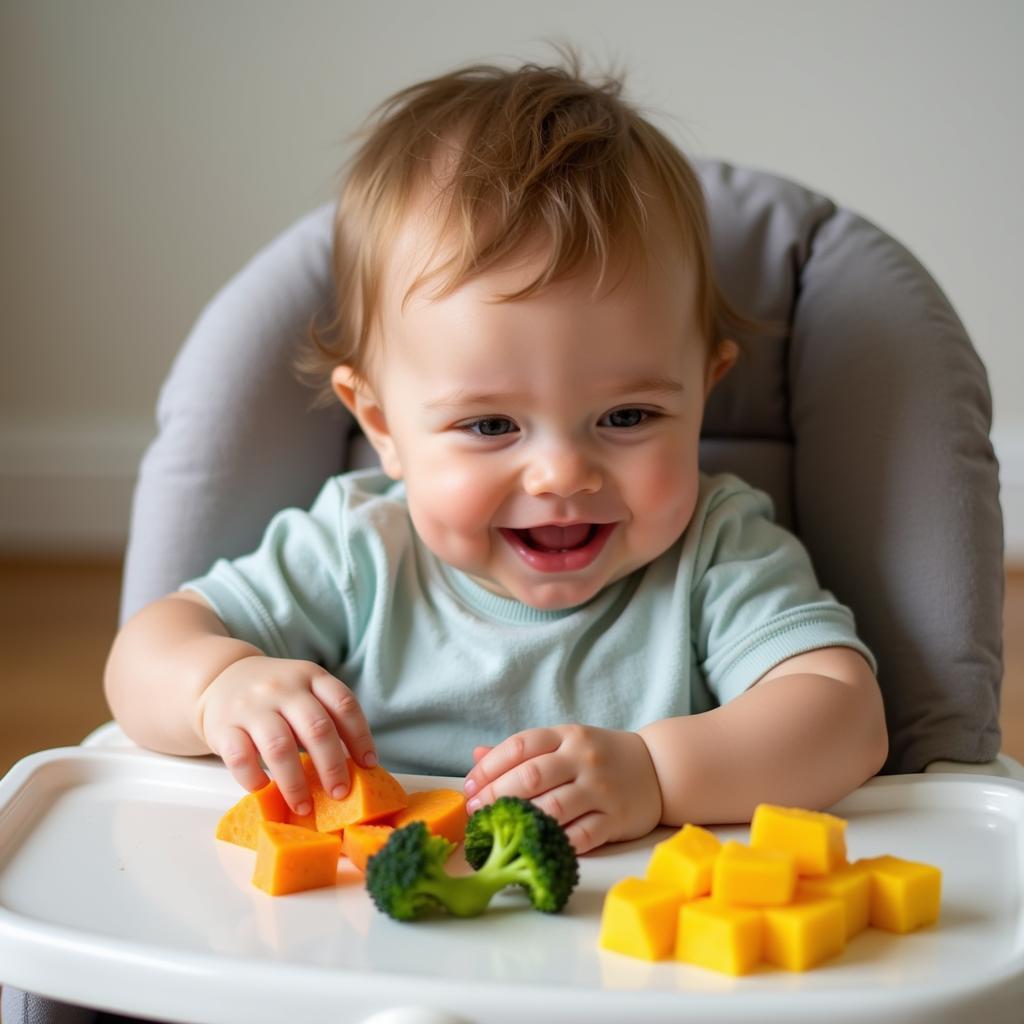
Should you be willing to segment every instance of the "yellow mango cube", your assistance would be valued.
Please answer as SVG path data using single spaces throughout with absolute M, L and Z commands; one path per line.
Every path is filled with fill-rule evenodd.
M 844 909 L 840 899 L 799 897 L 789 905 L 764 908 L 762 912 L 764 924 L 764 960 L 789 971 L 804 971 L 843 951 L 846 940 L 846 925 Z
M 646 873 L 647 879 L 678 888 L 688 900 L 707 895 L 711 891 L 714 862 L 721 848 L 721 843 L 711 831 L 687 823 L 681 830 L 669 838 L 655 845 Z
M 726 905 L 709 897 L 682 904 L 679 910 L 675 955 L 677 960 L 733 975 L 746 974 L 761 962 L 763 947 L 763 916 L 759 909 Z
M 607 893 L 603 908 L 599 944 L 602 948 L 646 960 L 658 960 L 669 956 L 675 945 L 678 910 L 684 899 L 679 889 L 646 879 L 627 877 L 614 884 Z
M 906 933 L 937 921 L 939 914 L 941 887 L 941 871 L 937 867 L 885 855 L 855 862 L 869 871 L 871 878 L 870 924 L 874 927 L 898 933 Z
M 828 875 L 818 878 L 799 879 L 797 885 L 797 896 L 814 897 L 829 897 L 839 899 L 843 905 L 846 926 L 845 931 L 847 941 L 868 927 L 870 916 L 871 894 L 871 874 L 866 867 L 859 863 L 851 865 L 844 865 Z
M 794 856 L 798 874 L 802 876 L 821 876 L 829 873 L 846 863 L 845 820 L 823 812 L 761 804 L 756 807 L 752 820 L 750 844 L 752 848 L 781 850 Z
M 754 906 L 770 906 L 788 903 L 793 897 L 796 881 L 795 861 L 789 853 L 773 850 L 756 850 L 736 841 L 728 841 L 723 846 L 714 864 L 712 887 L 712 896 L 720 902 Z

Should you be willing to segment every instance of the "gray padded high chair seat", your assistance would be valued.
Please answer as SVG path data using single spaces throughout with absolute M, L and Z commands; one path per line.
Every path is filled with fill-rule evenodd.
M 702 464 L 707 471 L 731 470 L 772 495 L 778 518 L 803 538 L 823 585 L 854 610 L 860 634 L 877 656 L 890 736 L 887 772 L 918 772 L 937 761 L 986 765 L 1000 751 L 998 713 L 1002 668 L 1003 543 L 997 466 L 989 439 L 991 412 L 986 374 L 959 319 L 930 275 L 905 248 L 864 219 L 793 182 L 716 162 L 697 162 L 709 202 L 715 258 L 725 293 L 744 314 L 789 325 L 782 336 L 749 339 L 743 359 L 712 394 L 703 429 Z M 159 434 L 145 456 L 136 490 L 124 582 L 122 619 L 208 568 L 216 557 L 239 555 L 256 547 L 271 515 L 285 506 L 308 506 L 327 476 L 373 459 L 343 407 L 310 411 L 311 393 L 294 378 L 289 365 L 313 315 L 330 306 L 331 207 L 324 206 L 294 225 L 257 255 L 204 311 L 173 366 L 159 401 Z M 75 1024 L 92 1019 L 91 1013 L 8 990 L 3 1004 L 4 1023 Z
M 746 314 L 790 325 L 785 336 L 750 339 L 744 358 L 713 393 L 705 418 L 701 461 L 707 471 L 731 470 L 772 495 L 779 520 L 796 531 L 810 550 L 822 583 L 855 611 L 859 632 L 878 657 L 891 739 L 889 772 L 916 772 L 937 759 L 987 763 L 999 751 L 998 699 L 1002 673 L 1002 527 L 996 463 L 989 439 L 991 412 L 986 373 L 960 321 L 934 281 L 908 251 L 873 225 L 801 186 L 767 174 L 704 161 L 698 167 L 707 192 L 717 267 L 726 293 Z M 159 401 L 160 434 L 145 456 L 136 492 L 123 592 L 123 617 L 207 569 L 217 556 L 236 556 L 256 547 L 269 517 L 284 506 L 308 506 L 327 476 L 374 458 L 342 406 L 310 412 L 311 392 L 295 380 L 289 364 L 313 314 L 330 306 L 331 208 L 325 206 L 303 219 L 256 256 L 205 310 L 172 369 Z

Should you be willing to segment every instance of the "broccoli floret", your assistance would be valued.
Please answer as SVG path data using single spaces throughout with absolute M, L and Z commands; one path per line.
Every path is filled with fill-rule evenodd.
M 563 908 L 579 880 L 577 856 L 562 826 L 552 817 L 527 800 L 514 797 L 502 797 L 472 815 L 467 825 L 465 839 L 465 858 L 481 875 L 501 881 L 502 886 L 517 884 L 525 889 L 534 908 L 551 914 Z
M 448 877 L 443 866 L 455 846 L 448 839 L 430 834 L 423 822 L 414 822 L 393 832 L 384 846 L 368 860 L 366 870 L 366 888 L 379 910 L 398 920 L 411 920 L 430 909 L 444 904 L 438 893 Z
M 470 875 L 450 876 L 443 865 L 455 847 L 449 840 L 431 834 L 423 822 L 415 822 L 394 831 L 383 848 L 367 861 L 366 888 L 378 909 L 397 920 L 411 920 L 432 909 L 442 908 L 457 916 L 467 917 L 481 915 L 497 892 L 513 884 L 525 887 L 535 908 L 548 912 L 561 910 L 579 879 L 575 853 L 559 823 L 525 800 L 504 797 L 477 812 L 468 821 L 466 832 L 466 857 L 476 870 Z

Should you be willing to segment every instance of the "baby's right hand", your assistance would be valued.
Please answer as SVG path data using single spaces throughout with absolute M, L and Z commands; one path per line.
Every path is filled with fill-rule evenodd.
M 261 755 L 291 810 L 302 816 L 311 810 L 310 794 L 298 755 L 300 743 L 309 753 L 326 792 L 340 799 L 349 791 L 348 753 L 359 764 L 370 768 L 378 763 L 369 725 L 351 689 L 313 662 L 253 656 L 232 663 L 209 684 L 197 702 L 197 732 L 208 747 L 222 759 L 235 779 L 249 792 L 261 788 L 269 781 L 260 764 Z

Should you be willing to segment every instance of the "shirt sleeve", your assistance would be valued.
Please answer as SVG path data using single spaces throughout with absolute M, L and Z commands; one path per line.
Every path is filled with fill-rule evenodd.
M 807 551 L 795 536 L 774 522 L 770 497 L 733 479 L 708 497 L 697 550 L 691 597 L 692 633 L 696 657 L 712 694 L 721 705 L 741 694 L 770 669 L 792 656 L 828 646 L 847 646 L 861 653 L 877 673 L 877 664 L 870 650 L 857 636 L 853 613 L 819 585 Z
M 181 588 L 199 592 L 212 606 L 232 636 L 254 644 L 270 656 L 314 661 L 330 669 L 343 659 L 359 620 L 345 535 L 345 495 L 336 478 L 326 484 L 308 511 L 290 507 L 273 517 L 256 551 L 233 560 L 219 559 L 207 574 L 184 583 Z

